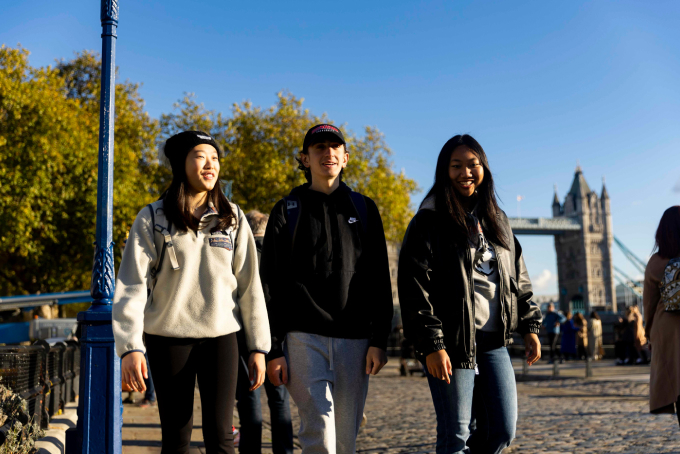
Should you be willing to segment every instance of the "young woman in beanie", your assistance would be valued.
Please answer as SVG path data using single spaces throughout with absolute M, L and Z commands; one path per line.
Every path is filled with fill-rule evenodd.
M 238 371 L 237 331 L 244 329 L 250 355 L 248 363 L 253 390 L 263 383 L 266 369 L 264 358 L 270 347 L 269 324 L 258 269 L 257 250 L 253 236 L 243 213 L 226 199 L 219 185 L 219 146 L 209 134 L 199 131 L 186 131 L 167 139 L 164 152 L 172 167 L 173 181 L 160 199 L 141 210 L 132 226 L 119 271 L 113 305 L 113 329 L 124 381 L 137 391 L 143 391 L 147 373 L 143 352 L 147 353 L 155 384 L 161 421 L 163 453 L 188 453 L 191 439 L 195 382 L 199 385 L 203 415 L 202 427 L 207 453 L 233 453 L 232 418 Z
M 412 341 L 428 372 L 427 376 L 437 417 L 437 454 L 466 453 L 500 453 L 514 438 L 517 416 L 517 400 L 514 373 L 507 347 L 515 330 L 524 338 L 528 363 L 532 364 L 540 358 L 540 344 L 537 336 L 542 320 L 540 309 L 531 299 L 533 295 L 520 244 L 514 236 L 506 216 L 497 204 L 492 175 L 483 148 L 470 135 L 457 135 L 448 141 L 441 150 L 436 167 L 435 182 L 409 226 L 400 253 L 398 279 L 399 295 L 405 336 Z

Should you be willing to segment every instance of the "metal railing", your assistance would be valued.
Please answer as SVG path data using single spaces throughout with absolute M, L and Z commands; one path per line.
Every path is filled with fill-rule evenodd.
M 50 293 L 0 297 L 0 310 L 7 310 L 19 308 L 28 308 L 48 304 L 56 304 L 60 305 L 85 302 L 91 302 L 92 298 L 89 291 L 74 291 L 70 292 Z
M 66 403 L 75 402 L 78 393 L 80 356 L 80 347 L 78 341 L 55 342 L 51 343 L 41 340 L 29 346 L 0 346 L 0 384 L 2 384 L 27 401 L 27 418 L 33 417 L 35 423 L 39 424 L 43 428 L 47 428 L 50 418 L 59 414 L 64 408 Z

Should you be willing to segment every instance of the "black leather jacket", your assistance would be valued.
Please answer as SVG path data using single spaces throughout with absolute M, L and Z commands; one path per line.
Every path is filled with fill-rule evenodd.
M 400 252 L 398 280 L 399 297 L 405 336 L 415 344 L 418 356 L 422 361 L 429 354 L 439 350 L 446 349 L 454 368 L 471 369 L 475 367 L 475 310 L 471 252 L 469 247 L 459 248 L 452 240 L 451 230 L 432 209 L 421 209 L 410 223 Z M 501 212 L 500 225 L 505 230 L 506 238 L 513 238 L 509 250 L 493 243 L 497 256 L 500 277 L 500 297 L 505 344 L 509 344 L 512 332 L 516 331 L 523 336 L 527 333 L 539 333 L 542 317 L 539 306 L 531 301 L 533 294 L 531 284 L 523 258 L 521 246 L 513 234 L 506 215 Z

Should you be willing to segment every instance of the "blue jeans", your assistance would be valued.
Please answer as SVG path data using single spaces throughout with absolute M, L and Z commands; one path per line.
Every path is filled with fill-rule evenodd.
M 517 417 L 517 396 L 514 372 L 507 348 L 503 346 L 502 333 L 477 332 L 477 361 L 479 374 L 467 369 L 454 369 L 450 385 L 442 380 L 435 378 L 428 373 L 427 377 L 437 417 L 437 454 L 453 454 L 458 453 L 487 454 L 500 453 L 514 440 Z
M 262 425 L 262 414 L 260 396 L 260 388 L 254 391 L 249 391 L 250 383 L 244 365 L 239 361 L 239 375 L 237 387 L 237 407 L 239 415 L 241 436 L 239 444 L 239 453 L 257 454 L 261 453 Z M 274 454 L 293 454 L 293 433 L 288 391 L 285 386 L 275 386 L 266 378 L 264 384 L 270 410 L 272 438 L 272 450 Z

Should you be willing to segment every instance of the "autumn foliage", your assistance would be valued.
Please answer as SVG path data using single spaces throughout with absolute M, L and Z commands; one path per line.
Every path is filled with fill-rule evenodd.
M 89 289 L 95 228 L 99 117 L 100 61 L 96 53 L 79 52 L 72 60 L 57 62 L 54 67 L 34 68 L 29 65 L 27 49 L 2 46 L 0 50 L 0 227 L 0 295 Z M 245 211 L 256 209 L 266 212 L 295 186 L 304 182 L 304 177 L 294 161 L 307 128 L 319 122 L 333 122 L 324 115 L 316 116 L 303 107 L 303 100 L 289 93 L 278 93 L 276 104 L 269 108 L 255 107 L 249 101 L 232 105 L 227 114 L 207 109 L 189 93 L 176 103 L 172 112 L 155 119 L 146 114 L 138 84 L 125 81 L 116 84 L 114 167 L 114 242 L 120 245 L 139 210 L 158 198 L 169 182 L 171 173 L 158 159 L 158 151 L 168 136 L 186 129 L 201 129 L 214 135 L 225 150 L 220 178 L 231 186 L 231 199 Z M 400 242 L 412 214 L 409 197 L 417 189 L 414 181 L 394 171 L 383 133 L 369 126 L 358 135 L 336 122 L 348 139 L 350 161 L 345 173 L 345 182 L 352 188 L 373 198 L 381 211 L 388 240 Z

